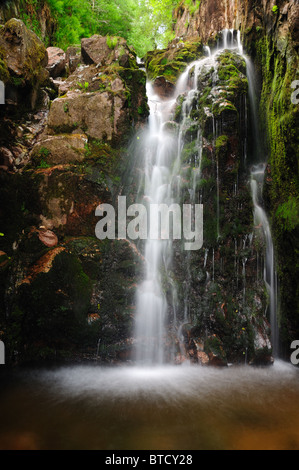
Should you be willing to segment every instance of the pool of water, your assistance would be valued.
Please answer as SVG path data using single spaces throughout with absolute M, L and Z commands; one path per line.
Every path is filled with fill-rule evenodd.
M 174 450 L 299 449 L 299 369 L 282 362 L 277 362 L 269 368 L 233 367 L 223 369 L 193 366 L 169 366 L 153 368 L 126 367 L 74 366 L 43 370 L 19 371 L 9 375 L 2 383 L 0 393 L 0 450 L 23 449 L 134 450 Z

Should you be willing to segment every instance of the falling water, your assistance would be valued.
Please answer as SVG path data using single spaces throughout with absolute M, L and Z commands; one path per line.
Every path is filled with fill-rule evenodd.
M 145 365 L 162 364 L 165 359 L 164 343 L 165 331 L 165 318 L 167 310 L 167 302 L 162 286 L 162 269 L 167 271 L 171 258 L 170 240 L 163 240 L 148 238 L 145 245 L 145 257 L 146 269 L 144 280 L 138 288 L 137 299 L 136 334 L 138 341 L 136 345 L 136 361 Z M 148 132 L 146 138 L 145 173 L 145 179 L 144 200 L 152 204 L 171 203 L 171 174 L 170 169 L 174 154 L 174 139 L 165 129 L 164 125 L 169 113 L 169 102 L 163 103 L 155 93 L 152 86 L 148 82 L 147 89 L 150 113 Z
M 264 268 L 264 280 L 268 291 L 269 299 L 270 320 L 271 328 L 271 339 L 273 351 L 273 356 L 277 358 L 278 352 L 279 339 L 277 317 L 277 278 L 275 270 L 275 266 L 274 249 L 269 222 L 266 214 L 261 205 L 261 200 L 262 188 L 264 179 L 265 165 L 261 164 L 253 167 L 251 173 L 251 186 L 254 209 L 254 222 L 256 227 L 262 230 L 265 238 L 266 246 L 266 256 Z
M 155 94 L 153 87 L 149 82 L 147 86 L 147 90 L 150 112 L 148 129 L 144 138 L 145 142 L 145 161 L 144 166 L 145 180 L 143 200 L 153 204 L 165 204 L 180 203 L 179 199 L 181 179 L 181 157 L 184 146 L 184 134 L 193 122 L 190 116 L 193 101 L 197 91 L 197 78 L 203 68 L 210 70 L 215 66 L 215 59 L 207 48 L 208 56 L 189 65 L 178 81 L 173 99 L 165 101 Z M 174 282 L 171 277 L 171 268 L 173 245 L 171 240 L 153 240 L 149 237 L 145 244 L 145 257 L 146 268 L 143 281 L 137 288 L 137 307 L 135 328 L 136 346 L 136 362 L 144 365 L 163 364 L 168 358 L 165 349 L 169 327 L 165 325 L 168 312 L 172 311 L 173 319 L 172 323 L 181 344 L 181 325 L 176 325 L 176 309 L 177 295 Z M 196 185 L 200 177 L 200 173 L 202 153 L 202 141 L 200 128 L 196 136 L 195 147 L 196 152 L 192 168 L 192 176 L 190 180 L 189 196 L 191 204 L 197 203 L 196 199 Z M 178 96 L 187 91 L 181 113 L 181 122 L 177 132 L 172 132 L 168 130 L 167 122 L 171 121 L 174 105 Z M 191 277 L 190 270 L 190 252 L 187 251 L 185 258 L 186 262 L 186 271 L 184 313 L 183 323 L 189 322 L 189 293 Z M 163 287 L 166 283 L 172 290 L 172 307 L 168 302 Z
M 143 197 L 145 201 L 156 204 L 164 203 L 169 206 L 173 203 L 180 203 L 179 198 L 181 186 L 181 157 L 184 146 L 184 134 L 192 122 L 190 115 L 192 104 L 197 95 L 198 78 L 201 72 L 211 71 L 212 83 L 217 77 L 217 55 L 227 48 L 233 49 L 246 60 L 249 88 L 249 99 L 252 110 L 251 114 L 255 145 L 254 153 L 259 157 L 261 150 L 256 102 L 256 91 L 254 71 L 250 61 L 244 54 L 240 33 L 226 28 L 222 33 L 222 40 L 218 49 L 212 53 L 208 45 L 204 48 L 206 56 L 190 64 L 178 79 L 175 92 L 171 100 L 163 100 L 155 94 L 152 84 L 146 84 L 150 109 L 149 125 L 145 137 L 144 158 L 144 175 L 145 179 Z M 181 335 L 181 325 L 177 323 L 177 307 L 178 297 L 171 273 L 173 250 L 173 243 L 169 240 L 153 240 L 149 238 L 145 244 L 145 262 L 146 266 L 143 282 L 138 286 L 135 336 L 136 340 L 136 361 L 141 364 L 163 364 L 166 359 L 165 345 L 169 327 L 166 323 L 167 318 L 172 315 L 172 323 L 177 332 L 177 336 Z M 267 218 L 258 201 L 256 181 L 256 172 L 252 172 L 252 190 L 255 209 L 255 218 L 260 219 L 266 236 L 267 252 L 265 272 L 265 281 L 270 293 L 270 305 L 274 352 L 277 350 L 277 335 L 275 325 L 276 317 L 274 260 L 272 239 Z M 195 202 L 196 185 L 201 176 L 200 171 L 202 150 L 201 133 L 200 128 L 195 143 L 197 151 L 189 190 L 190 202 Z M 184 100 L 182 104 L 181 119 L 177 131 L 169 131 L 167 123 L 171 121 L 176 99 L 184 93 Z M 184 317 L 184 323 L 189 322 L 189 287 L 191 278 L 188 254 L 186 256 L 186 283 Z M 218 167 L 217 170 L 217 229 L 219 238 L 219 194 Z M 212 265 L 212 279 L 215 280 L 215 251 L 213 248 Z M 169 304 L 165 286 L 170 286 L 172 300 Z M 214 141 L 217 136 L 217 129 L 214 122 Z M 246 262 L 242 262 L 244 275 Z M 247 159 L 247 147 L 243 153 Z M 244 277 L 244 302 L 245 298 L 245 275 Z M 238 264 L 236 258 L 237 277 L 238 279 Z
M 251 123 L 253 134 L 253 142 L 252 159 L 255 163 L 252 168 L 251 173 L 251 187 L 254 210 L 255 227 L 262 227 L 266 246 L 266 253 L 264 271 L 264 279 L 269 295 L 269 303 L 272 346 L 274 358 L 278 356 L 279 342 L 279 336 L 277 316 L 277 276 L 275 266 L 274 248 L 273 243 L 270 225 L 266 213 L 262 207 L 262 192 L 265 175 L 266 164 L 264 155 L 259 123 L 258 108 L 257 99 L 258 95 L 257 90 L 256 77 L 253 65 L 251 61 L 247 56 L 243 54 L 246 64 L 247 75 L 249 91 L 250 108 L 251 116 Z

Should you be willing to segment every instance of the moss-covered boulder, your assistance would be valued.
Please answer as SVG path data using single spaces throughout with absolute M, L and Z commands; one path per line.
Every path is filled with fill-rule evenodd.
M 164 76 L 168 81 L 174 84 L 179 76 L 190 62 L 194 61 L 203 55 L 203 47 L 202 43 L 198 41 L 190 42 L 183 42 L 178 40 L 174 40 L 167 49 L 160 50 L 158 49 L 154 51 L 148 52 L 145 58 L 145 64 L 149 79 L 153 80 L 160 76 Z
M 113 37 L 107 36 L 94 35 L 89 38 L 85 38 L 81 40 L 81 52 L 83 63 L 87 65 L 95 64 L 96 66 L 110 65 L 114 62 L 118 61 L 120 66 L 128 68 L 137 68 L 136 59 L 136 54 L 132 48 L 128 47 L 126 40 L 117 36 Z
M 31 160 L 35 160 L 38 165 L 53 166 L 59 164 L 64 164 L 72 162 L 82 162 L 84 159 L 88 138 L 85 134 L 77 134 L 72 134 L 49 136 L 34 146 L 34 148 L 31 154 Z
M 38 98 L 38 91 L 41 85 L 47 81 L 48 77 L 48 73 L 45 68 L 48 62 L 48 57 L 46 49 L 43 43 L 32 31 L 28 30 L 23 22 L 19 19 L 11 18 L 0 31 L 0 79 L 6 84 L 6 98 L 10 103 L 18 104 L 22 102 L 22 106 L 26 105 L 23 96 L 27 94 L 27 106 L 34 108 Z

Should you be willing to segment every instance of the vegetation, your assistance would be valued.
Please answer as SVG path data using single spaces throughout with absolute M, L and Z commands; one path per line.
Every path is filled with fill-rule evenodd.
M 88 37 L 94 34 L 100 34 L 104 36 L 119 36 L 125 38 L 129 45 L 133 46 L 139 56 L 143 57 L 148 50 L 152 50 L 158 47 L 165 47 L 173 37 L 173 21 L 172 14 L 173 10 L 180 2 L 176 0 L 142 0 L 138 2 L 133 0 L 23 0 L 20 14 L 25 24 L 44 40 L 47 46 L 52 45 L 66 49 L 69 45 L 78 44 L 83 37 Z M 42 38 L 42 31 L 40 19 L 42 16 L 48 18 L 52 25 L 49 31 Z M 190 8 L 196 8 L 201 2 L 190 0 Z

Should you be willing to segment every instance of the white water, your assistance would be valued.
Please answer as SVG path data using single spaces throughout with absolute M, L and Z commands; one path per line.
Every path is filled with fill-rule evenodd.
M 259 165 L 253 166 L 251 173 L 251 186 L 254 209 L 254 222 L 257 230 L 262 230 L 266 244 L 266 252 L 264 266 L 264 280 L 268 291 L 269 299 L 270 320 L 271 328 L 271 340 L 273 351 L 273 356 L 278 357 L 279 336 L 277 318 L 277 278 L 275 270 L 275 266 L 274 249 L 269 222 L 266 214 L 261 205 L 261 199 L 263 183 L 265 175 L 265 167 L 264 163 Z
M 232 29 L 225 29 L 222 33 L 222 40 L 214 52 L 206 45 L 205 50 L 207 56 L 191 63 L 181 75 L 178 80 L 173 98 L 165 101 L 155 94 L 151 83 L 146 84 L 150 109 L 149 126 L 144 138 L 144 184 L 143 201 L 157 204 L 164 203 L 168 205 L 180 202 L 178 197 L 181 184 L 181 156 L 184 146 L 184 133 L 192 123 L 190 116 L 193 98 L 196 98 L 199 73 L 211 71 L 213 83 L 217 77 L 217 56 L 225 49 L 233 49 L 246 60 L 254 139 L 254 154 L 260 159 L 261 150 L 256 102 L 256 89 L 252 64 L 243 51 L 240 34 Z M 173 252 L 172 240 L 153 240 L 149 237 L 145 244 L 145 267 L 144 280 L 137 288 L 137 305 L 135 331 L 136 345 L 136 360 L 138 364 L 151 365 L 164 363 L 166 356 L 165 346 L 170 316 L 173 329 L 177 332 L 180 343 L 180 326 L 177 322 L 176 300 L 177 296 L 176 287 L 171 274 L 171 268 Z M 276 295 L 275 284 L 273 245 L 269 226 L 266 215 L 258 203 L 257 189 L 253 172 L 252 177 L 252 191 L 256 219 L 260 219 L 266 238 L 267 252 L 265 270 L 265 281 L 269 291 L 273 346 L 275 352 L 277 348 L 276 309 L 275 299 Z M 192 171 L 192 184 L 189 189 L 191 203 L 196 203 L 196 183 L 201 177 L 200 173 L 202 149 L 201 133 L 199 129 L 195 144 L 197 153 Z M 170 132 L 167 123 L 172 120 L 172 114 L 177 97 L 184 94 L 185 98 L 182 104 L 181 120 L 177 130 L 174 126 Z M 188 316 L 190 275 L 187 267 L 184 315 L 184 323 L 190 321 Z M 165 285 L 171 286 L 172 294 L 172 306 L 168 305 L 164 291 Z M 220 237 L 219 222 L 219 183 L 217 170 L 217 222 L 218 238 Z M 243 265 L 244 287 L 243 291 L 244 303 L 246 298 L 245 271 L 246 261 Z M 244 155 L 247 159 L 247 142 L 245 141 Z M 217 129 L 214 125 L 214 142 L 217 137 Z M 215 276 L 213 252 L 213 265 L 212 280 Z M 247 113 L 245 123 L 247 132 Z
M 165 319 L 167 311 L 167 302 L 163 291 L 161 273 L 163 268 L 166 273 L 171 262 L 171 240 L 156 240 L 149 237 L 145 245 L 145 262 L 146 266 L 144 280 L 138 288 L 137 299 L 136 327 L 135 331 L 137 340 L 136 349 L 136 362 L 149 365 L 164 363 L 164 355 Z M 143 203 L 158 204 L 164 203 L 170 205 L 173 201 L 171 186 L 173 181 L 171 170 L 176 153 L 176 142 L 170 133 L 165 130 L 164 126 L 169 114 L 169 109 L 172 104 L 171 100 L 163 103 L 154 93 L 152 85 L 148 82 L 147 90 L 150 113 L 148 131 L 145 137 L 145 174 Z M 175 299 L 175 292 L 172 293 Z
M 278 307 L 277 294 L 278 296 L 277 277 L 275 263 L 275 256 L 270 224 L 266 213 L 262 206 L 263 194 L 263 184 L 265 177 L 266 163 L 260 131 L 258 111 L 258 97 L 254 66 L 247 56 L 243 54 L 246 62 L 247 77 L 248 81 L 252 131 L 253 135 L 252 160 L 256 163 L 252 166 L 251 173 L 251 188 L 254 210 L 254 220 L 255 226 L 263 231 L 264 238 L 266 249 L 264 265 L 264 279 L 269 297 L 269 305 L 271 332 L 272 353 L 274 357 L 278 357 L 279 353 L 279 331 L 277 315 Z

